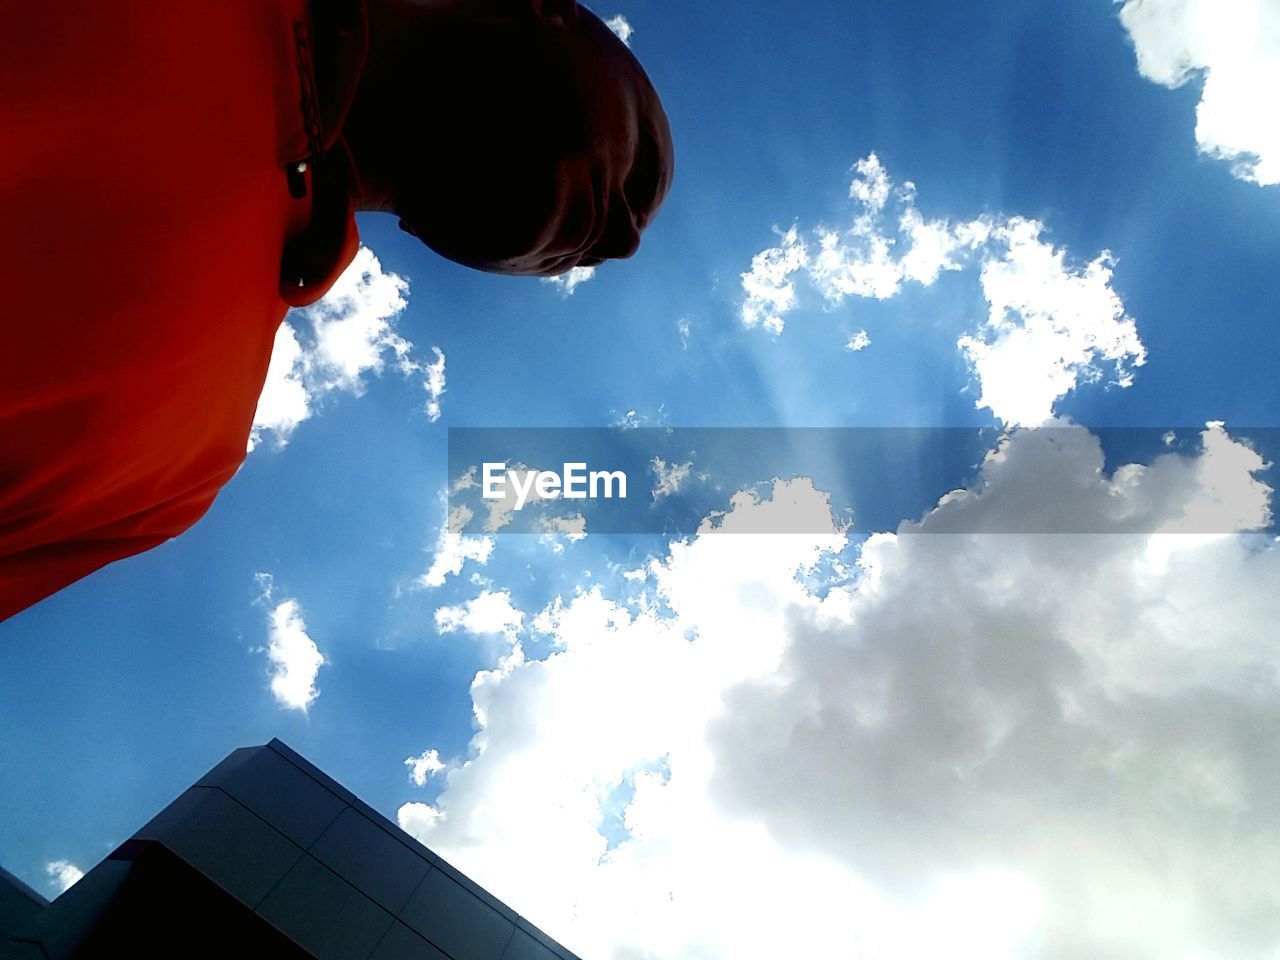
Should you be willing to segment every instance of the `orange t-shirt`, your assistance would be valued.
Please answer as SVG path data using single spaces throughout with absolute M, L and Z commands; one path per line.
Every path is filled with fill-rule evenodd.
M 23 3 L 5 21 L 10 41 L 0 62 L 0 620 L 111 561 L 140 552 L 177 535 L 199 519 L 240 464 L 277 329 L 288 306 L 280 294 L 282 250 L 312 219 L 312 199 L 291 197 L 285 162 L 308 157 L 309 129 L 303 115 L 306 57 L 299 54 L 309 21 L 304 0 L 226 0 L 197 4 L 168 0 L 122 2 Z M 326 282 L 311 285 L 294 303 L 317 299 L 356 249 L 350 214 L 343 258 Z

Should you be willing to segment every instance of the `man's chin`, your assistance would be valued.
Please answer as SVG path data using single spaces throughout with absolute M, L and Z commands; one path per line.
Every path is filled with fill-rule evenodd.
M 603 262 L 602 258 L 576 253 L 548 256 L 544 254 L 522 254 L 498 258 L 475 257 L 428 244 L 436 253 L 458 264 L 487 273 L 510 276 L 553 277 L 565 274 L 577 267 L 594 267 Z
M 528 276 L 544 278 L 560 276 L 580 266 L 594 266 L 603 261 L 596 258 L 586 257 L 579 254 L 550 257 L 524 257 L 473 265 L 488 272 L 514 276 Z

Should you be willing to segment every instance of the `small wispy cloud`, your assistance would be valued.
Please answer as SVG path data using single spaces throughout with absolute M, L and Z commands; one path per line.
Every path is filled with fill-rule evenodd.
M 554 553 L 563 553 L 564 549 L 563 539 L 573 543 L 580 541 L 587 536 L 587 524 L 586 517 L 580 513 L 568 516 L 543 516 L 538 518 L 535 525 L 542 535 L 541 540 L 550 545 Z
M 664 426 L 667 421 L 667 414 L 664 403 L 660 403 L 656 409 L 651 412 L 637 408 L 630 408 L 623 411 L 610 410 L 611 417 L 610 426 L 620 429 L 625 430 Z
M 571 296 L 579 286 L 592 278 L 595 272 L 596 267 L 574 267 L 565 273 L 557 276 L 541 278 L 541 282 L 554 287 L 565 297 Z
M 506 591 L 490 591 L 486 590 L 462 605 L 448 606 L 437 609 L 434 617 L 437 630 L 442 633 L 461 631 L 479 636 L 498 635 L 513 639 L 523 626 L 524 614 L 512 606 L 510 594 Z
M 624 15 L 618 14 L 605 21 L 606 25 L 626 46 L 630 47 L 630 40 L 635 30 Z
M 294 597 L 275 602 L 273 577 L 266 573 L 257 573 L 255 578 L 262 592 L 258 602 L 268 605 L 268 643 L 265 649 L 269 662 L 268 676 L 272 693 L 281 707 L 305 712 L 320 694 L 316 684 L 319 669 L 328 662 L 308 633 L 299 602 Z
M 651 492 L 653 502 L 678 493 L 690 474 L 692 462 L 676 463 L 668 463 L 661 458 L 655 457 L 651 462 L 650 466 L 655 478 L 655 483 Z
M 45 871 L 48 876 L 50 886 L 59 894 L 63 893 L 80 880 L 84 876 L 84 872 L 79 867 L 67 860 L 59 859 L 46 863 Z
M 425 411 L 430 421 L 434 422 L 438 420 L 441 414 L 440 397 L 444 394 L 446 387 L 445 364 L 445 354 L 437 347 L 432 347 L 435 359 L 421 368 L 423 375 L 424 388 L 428 395 Z
M 482 566 L 487 563 L 494 548 L 494 540 L 490 537 L 460 533 L 474 517 L 473 511 L 465 505 L 459 505 L 449 512 L 437 540 L 434 556 L 428 569 L 418 580 L 419 585 L 432 588 L 441 586 L 449 576 L 458 576 L 466 562 L 470 561 Z M 473 484 L 467 480 L 460 480 L 455 489 L 465 489 Z
M 406 758 L 403 764 L 410 768 L 409 775 L 412 782 L 418 786 L 424 786 L 428 778 L 445 770 L 446 764 L 440 759 L 437 749 L 428 749 L 418 756 Z
M 867 348 L 871 343 L 871 339 L 866 330 L 859 330 L 849 338 L 845 346 L 845 351 L 856 352 L 861 351 Z
M 691 332 L 691 321 L 687 318 L 680 318 L 676 323 L 676 328 L 681 340 L 682 349 L 688 350 Z
M 785 232 L 778 231 L 779 245 L 761 251 L 753 256 L 750 269 L 740 276 L 745 296 L 741 309 L 742 324 L 748 328 L 759 326 L 772 333 L 781 333 L 785 325 L 784 316 L 797 305 L 797 292 L 793 276 L 809 266 L 809 253 L 798 232 L 798 228 L 794 225 Z

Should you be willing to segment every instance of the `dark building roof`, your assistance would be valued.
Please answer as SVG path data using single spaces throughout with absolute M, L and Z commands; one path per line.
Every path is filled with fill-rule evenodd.
M 12 930 L 25 923 L 49 904 L 46 900 L 19 879 L 0 866 L 0 936 L 4 936 L 6 931 Z
M 50 905 L 7 873 L 0 881 L 0 960 L 36 960 L 106 956 L 250 956 L 342 960 L 578 960 L 573 955 L 278 740 L 265 746 L 237 749 Z

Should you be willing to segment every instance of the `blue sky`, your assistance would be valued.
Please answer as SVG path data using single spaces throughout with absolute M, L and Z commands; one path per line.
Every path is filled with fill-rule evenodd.
M 254 450 L 202 522 L 174 542 L 101 571 L 0 626 L 0 862 L 39 889 L 57 891 L 50 862 L 89 867 L 230 750 L 279 737 L 587 957 L 747 957 L 787 941 L 777 927 L 756 929 L 735 849 L 790 893 L 778 897 L 826 956 L 927 956 L 920 920 L 971 956 L 1097 955 L 1271 956 L 1280 942 L 1271 879 L 1280 811 L 1258 799 L 1251 773 L 1270 758 L 1255 732 L 1271 720 L 1278 561 L 1269 538 L 1188 538 L 1183 521 L 1206 510 L 1223 533 L 1265 526 L 1276 474 L 1239 439 L 1280 412 L 1280 174 L 1273 98 L 1280 14 L 1269 0 L 1109 2 L 633 3 L 595 9 L 621 17 L 667 108 L 678 152 L 674 189 L 634 260 L 605 265 L 576 287 L 468 272 L 430 254 L 386 217 L 365 215 L 353 300 L 287 319 L 301 346 L 292 388 L 310 412 L 291 426 L 270 410 Z M 1146 467 L 1107 479 L 1090 433 L 1056 453 L 1017 438 L 982 469 L 934 470 L 903 521 L 919 520 L 952 488 L 991 489 L 990 510 L 1029 509 L 1008 491 L 1029 488 L 1042 507 L 1110 524 L 1120 503 L 1165 535 L 1116 534 L 1103 546 L 1032 537 L 987 548 L 940 538 L 826 539 L 700 538 L 674 547 L 661 537 L 474 537 L 459 570 L 422 581 L 451 545 L 444 534 L 447 427 L 989 426 L 1029 426 L 1028 409 L 1083 425 L 1206 428 L 1201 445 L 1143 454 Z M 983 767 L 945 733 L 1013 702 Z M 912 264 L 908 215 L 951 244 L 932 269 Z M 751 315 L 751 280 L 789 252 L 807 262 L 766 279 L 775 298 Z M 1157 877 L 1112 832 L 1161 851 L 1176 865 Z M 1050 786 L 1038 757 L 1091 802 L 1092 821 Z M 1026 352 L 984 372 L 975 357 L 1026 334 Z M 925 696 L 950 658 L 954 698 L 945 710 Z M 404 761 L 433 749 L 443 768 L 415 784 Z M 428 366 L 443 355 L 445 382 L 433 420 Z M 902 806 L 923 811 L 917 830 L 883 827 Z M 956 794 L 930 778 L 941 768 L 970 770 Z M 273 693 L 270 646 L 296 671 Z M 906 718 L 877 744 L 866 715 Z M 830 719 L 863 702 L 861 734 Z M 1031 357 L 1062 358 L 1065 391 Z M 822 918 L 857 903 L 861 922 L 834 926 Z M 1050 725 L 1039 694 L 1068 688 Z M 330 343 L 316 321 L 358 320 Z M 813 487 L 791 491 L 820 517 L 824 502 Z M 1084 729 L 1113 759 L 1091 767 Z M 898 698 L 873 709 L 870 677 Z M 1010 305 L 1001 329 L 985 323 L 994 302 Z M 1249 876 L 1230 895 L 1207 879 Z M 1125 926 L 1123 910 L 1149 910 L 1150 922 Z M 545 883 L 527 865 L 558 857 Z M 1138 814 L 1169 797 L 1170 818 Z M 1086 880 L 1115 902 L 1089 905 Z M 1197 737 L 1179 718 L 1210 715 Z M 818 265 L 825 228 L 834 252 Z M 1248 813 L 1257 832 L 1231 832 Z

